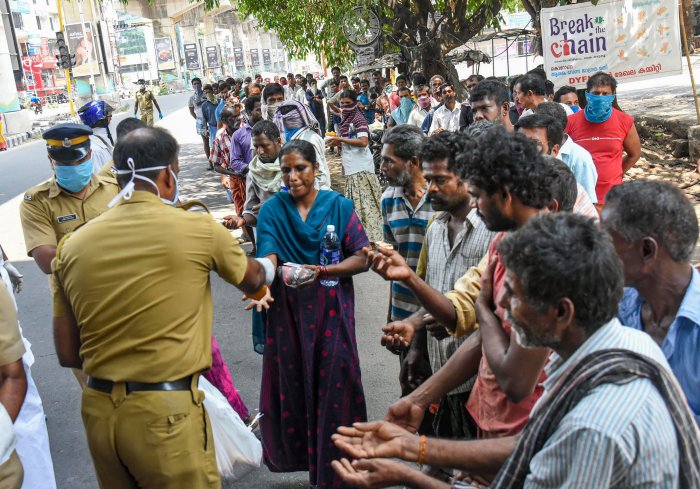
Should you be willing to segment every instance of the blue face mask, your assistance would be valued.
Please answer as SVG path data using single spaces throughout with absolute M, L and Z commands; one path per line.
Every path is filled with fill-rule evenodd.
M 585 117 L 589 122 L 596 123 L 601 123 L 606 121 L 612 116 L 613 104 L 616 96 L 615 94 L 607 95 L 596 95 L 586 92 L 585 94 L 587 102 L 584 112 Z
M 286 128 L 284 129 L 285 135 L 285 139 L 287 142 L 291 141 L 292 137 L 303 128 L 300 127 L 298 128 L 291 128 L 293 129 Z
M 56 181 L 60 187 L 72 193 L 77 193 L 86 187 L 89 183 L 91 179 L 93 167 L 92 160 L 90 159 L 80 164 L 71 166 L 55 165 Z

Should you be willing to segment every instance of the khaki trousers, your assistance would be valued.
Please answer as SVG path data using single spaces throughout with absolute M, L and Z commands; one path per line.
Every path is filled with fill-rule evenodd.
M 0 489 L 18 489 L 22 486 L 24 475 L 23 467 L 15 451 L 14 450 L 9 459 L 0 466 Z
M 115 383 L 111 394 L 88 388 L 84 389 L 82 401 L 82 417 L 100 489 L 219 489 L 221 483 L 216 463 L 211 427 L 203 405 L 204 394 L 197 389 L 196 374 L 190 391 L 143 391 L 126 393 L 125 383 Z
M 147 126 L 151 126 L 151 128 L 154 124 L 153 111 L 151 110 L 149 111 L 142 111 L 140 117 L 141 121 L 145 123 Z

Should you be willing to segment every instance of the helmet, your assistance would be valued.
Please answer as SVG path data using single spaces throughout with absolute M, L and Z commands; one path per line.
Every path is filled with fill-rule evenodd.
M 100 121 L 105 121 L 112 113 L 114 109 L 110 105 L 103 101 L 99 100 L 100 101 L 90 101 L 78 110 L 78 113 L 82 122 L 91 127 L 95 127 L 99 125 Z

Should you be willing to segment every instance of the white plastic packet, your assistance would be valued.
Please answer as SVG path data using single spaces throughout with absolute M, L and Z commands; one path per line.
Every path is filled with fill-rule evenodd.
M 262 460 L 262 445 L 251 430 L 233 409 L 221 392 L 202 376 L 200 376 L 198 386 L 205 394 L 204 405 L 210 420 L 213 434 L 217 465 L 221 478 L 229 480 L 239 480 L 253 470 L 259 468 Z

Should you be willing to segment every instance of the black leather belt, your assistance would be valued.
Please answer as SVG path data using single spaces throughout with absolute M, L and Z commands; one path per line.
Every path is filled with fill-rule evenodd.
M 126 382 L 126 393 L 138 391 L 185 391 L 191 389 L 192 375 L 182 379 L 170 382 L 153 383 L 131 382 Z M 87 384 L 90 388 L 106 393 L 111 393 L 115 382 L 107 380 L 92 377 L 88 377 Z

